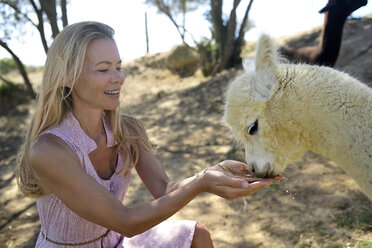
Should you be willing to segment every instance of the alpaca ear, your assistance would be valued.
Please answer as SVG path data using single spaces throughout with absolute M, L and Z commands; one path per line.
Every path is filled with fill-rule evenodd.
M 255 72 L 256 78 L 255 87 L 258 91 L 258 92 L 263 98 L 267 99 L 271 96 L 271 92 L 275 89 L 278 83 L 276 81 L 276 72 L 277 62 L 278 58 L 276 48 L 272 39 L 266 34 L 262 34 L 259 39 L 257 45 L 256 51 L 255 68 Z

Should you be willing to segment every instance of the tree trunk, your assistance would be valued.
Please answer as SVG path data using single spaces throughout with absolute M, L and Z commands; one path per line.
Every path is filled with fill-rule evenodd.
M 57 34 L 58 36 L 59 30 L 57 21 L 56 2 L 55 0 L 40 0 L 41 10 L 43 10 L 46 14 L 52 29 L 52 34 L 53 38 L 56 38 Z
M 61 0 L 61 5 L 62 19 L 63 27 L 65 27 L 68 25 L 67 10 L 67 6 L 66 8 L 67 2 L 67 0 Z
M 31 97 L 35 99 L 36 95 L 34 91 L 31 83 L 29 79 L 26 71 L 22 62 L 8 46 L 6 43 L 0 40 L 0 46 L 1 46 L 9 52 L 16 63 L 20 73 L 23 78 L 28 92 Z
M 223 52 L 224 53 L 220 54 L 221 59 L 219 67 L 219 71 L 229 67 L 228 66 L 230 65 L 230 61 L 233 56 L 235 39 L 236 21 L 236 10 L 239 4 L 240 4 L 240 0 L 234 0 L 233 7 L 231 11 L 230 10 L 230 15 L 229 19 L 227 23 L 226 32 L 226 37 L 225 39 L 226 41 L 223 48 Z
M 226 39 L 226 28 L 223 22 L 222 15 L 222 0 L 211 0 L 211 14 L 212 22 L 214 30 L 212 35 L 215 36 L 216 43 L 218 47 L 219 53 L 218 51 L 219 56 L 223 54 L 224 52 L 225 43 Z M 221 61 L 215 61 L 218 63 Z

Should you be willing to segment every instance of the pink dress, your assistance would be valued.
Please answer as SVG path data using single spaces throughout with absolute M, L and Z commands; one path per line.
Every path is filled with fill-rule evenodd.
M 36 200 L 39 215 L 41 224 L 41 228 L 36 245 L 36 247 L 46 247 L 50 248 L 69 247 L 99 248 L 103 247 L 107 248 L 120 247 L 130 248 L 134 247 L 139 248 L 155 247 L 168 248 L 190 248 L 195 228 L 196 221 L 166 221 L 141 234 L 131 238 L 127 238 L 120 234 L 110 230 L 105 237 L 101 237 L 107 232 L 107 228 L 97 225 L 82 218 L 69 209 L 53 192 Z M 123 158 L 119 156 L 115 173 L 107 180 L 100 178 L 96 172 L 88 156 L 89 153 L 96 149 L 96 143 L 83 131 L 78 122 L 70 111 L 66 116 L 57 126 L 44 132 L 55 135 L 65 141 L 79 157 L 83 170 L 114 195 L 122 202 L 127 192 L 130 181 L 130 176 L 116 175 L 123 165 Z M 115 144 L 109 122 L 104 118 L 103 122 L 107 137 L 107 147 L 111 147 Z

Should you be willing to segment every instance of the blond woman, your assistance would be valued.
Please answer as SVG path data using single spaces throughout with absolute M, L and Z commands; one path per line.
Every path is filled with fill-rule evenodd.
M 152 152 L 149 140 L 142 125 L 134 118 L 120 115 L 119 102 L 120 90 L 124 82 L 120 56 L 113 38 L 114 31 L 105 24 L 94 22 L 82 22 L 68 26 L 56 37 L 49 50 L 43 76 L 42 86 L 38 95 L 36 110 L 24 144 L 19 154 L 17 176 L 19 187 L 25 195 L 35 197 L 42 227 L 35 247 L 165 247 L 214 247 L 206 226 L 196 221 L 165 221 L 199 194 L 206 191 L 229 199 L 249 195 L 277 181 L 273 179 L 259 180 L 253 183 L 224 173 L 220 166 L 213 166 L 196 175 L 180 181 L 170 181 L 162 167 Z M 129 187 L 131 170 L 134 168 L 154 198 L 151 202 L 132 208 L 127 208 L 122 203 Z M 235 161 L 223 161 L 222 166 L 238 170 L 244 169 L 246 165 Z

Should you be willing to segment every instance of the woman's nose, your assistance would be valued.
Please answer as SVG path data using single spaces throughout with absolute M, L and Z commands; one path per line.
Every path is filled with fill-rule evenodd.
M 114 71 L 111 77 L 111 81 L 114 82 L 124 82 L 125 76 L 123 71 L 121 70 L 116 70 L 115 68 L 115 73 Z

